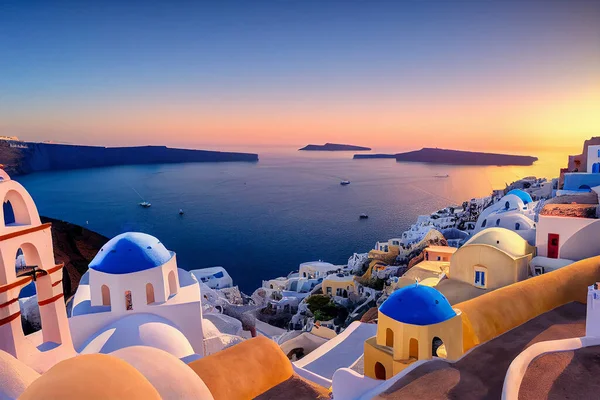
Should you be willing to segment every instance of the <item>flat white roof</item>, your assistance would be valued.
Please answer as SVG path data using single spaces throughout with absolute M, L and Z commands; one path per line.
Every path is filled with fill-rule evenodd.
M 223 272 L 227 275 L 229 275 L 225 269 L 222 267 L 218 266 L 216 267 L 212 267 L 200 269 L 198 269 L 190 271 L 191 272 L 195 275 L 205 276 L 209 276 L 214 274 L 218 272 Z
M 300 264 L 300 268 L 305 267 L 309 267 L 320 270 L 325 271 L 334 270 L 338 268 L 334 265 L 330 263 L 321 261 L 314 261 L 312 262 L 308 262 L 302 263 Z

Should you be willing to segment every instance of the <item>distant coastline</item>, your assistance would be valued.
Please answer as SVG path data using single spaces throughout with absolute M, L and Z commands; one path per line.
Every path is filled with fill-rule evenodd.
M 79 169 L 112 166 L 175 163 L 220 162 L 258 162 L 258 154 L 170 148 L 165 146 L 111 147 L 40 143 L 0 139 L 0 163 L 4 165 L 4 169 L 11 175 L 22 175 L 35 172 L 45 171 Z
M 487 166 L 491 165 L 504 166 L 518 165 L 519 166 L 528 166 L 533 164 L 539 158 L 531 156 L 511 155 L 506 154 L 475 152 L 434 148 L 422 148 L 424 149 L 409 152 L 393 154 L 358 154 L 354 155 L 353 159 L 363 159 L 394 158 L 398 161 L 403 162 L 418 162 L 434 164 L 463 165 L 474 165 Z
M 329 143 L 325 143 L 327 144 L 321 145 L 310 144 L 304 147 L 299 149 L 299 151 L 369 151 L 372 149 L 368 147 L 344 144 Z

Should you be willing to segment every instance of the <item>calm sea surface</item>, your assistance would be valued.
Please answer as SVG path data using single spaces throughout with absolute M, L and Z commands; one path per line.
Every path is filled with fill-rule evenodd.
M 142 231 L 156 236 L 170 249 L 177 253 L 179 267 L 189 270 L 219 265 L 226 268 L 243 291 L 250 294 L 264 279 L 285 275 L 301 262 L 321 259 L 333 263 L 345 263 L 354 252 L 366 252 L 379 240 L 397 237 L 416 220 L 417 215 L 429 213 L 453 203 L 460 204 L 467 199 L 487 195 L 494 189 L 528 175 L 557 177 L 560 165 L 566 164 L 566 157 L 555 154 L 538 154 L 540 160 L 532 167 L 460 167 L 397 162 L 391 159 L 375 160 L 351 160 L 352 153 L 332 153 L 284 151 L 278 153 L 260 152 L 259 163 L 211 163 L 167 165 L 130 166 L 34 174 L 17 178 L 29 191 L 37 204 L 40 214 L 81 225 L 110 237 L 126 231 Z M 131 188 L 135 188 L 153 207 L 146 209 L 139 207 L 140 198 Z M 347 187 L 339 185 L 342 178 L 352 181 Z M 368 213 L 369 220 L 359 220 L 360 213 Z M 449 178 L 435 178 L 436 174 L 450 174 Z M 177 215 L 181 207 L 186 215 Z

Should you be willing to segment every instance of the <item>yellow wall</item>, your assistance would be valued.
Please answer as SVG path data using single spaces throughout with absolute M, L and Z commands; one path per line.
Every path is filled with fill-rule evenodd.
M 264 337 L 259 336 L 245 341 L 230 348 L 192 362 L 188 364 L 203 380 L 211 392 L 215 400 L 226 400 L 249 399 L 254 398 L 291 377 L 293 372 L 291 363 L 275 342 Z
M 488 270 L 485 277 L 487 290 L 494 290 L 517 282 L 526 279 L 528 275 L 528 266 L 532 256 L 531 254 L 515 259 L 501 250 L 493 246 L 485 244 L 473 244 L 463 246 L 452 256 L 449 273 L 449 278 L 474 285 L 475 267 L 478 266 L 484 267 Z
M 429 256 L 425 256 L 425 260 L 432 261 L 449 261 L 453 253 L 452 253 L 445 251 L 435 251 L 435 250 L 431 248 L 427 248 L 423 251 Z M 440 257 L 440 260 L 438 260 L 438 257 Z
M 377 250 L 371 250 L 368 255 L 368 258 L 374 260 L 379 260 L 383 261 L 387 264 L 391 263 L 395 260 L 399 253 L 399 247 L 395 246 L 388 246 L 388 252 L 385 252 Z
M 531 319 L 555 308 L 573 301 L 586 303 L 587 287 L 600 280 L 600 256 L 583 260 L 549 273 L 538 276 L 501 288 L 478 297 L 458 304 L 453 307 L 462 310 L 462 316 L 464 336 L 464 350 L 466 351 L 479 344 L 492 339 L 526 322 Z
M 350 276 L 347 280 L 339 281 L 335 280 L 331 280 L 325 279 L 322 284 L 322 290 L 324 294 L 328 294 L 327 291 L 327 287 L 331 288 L 331 295 L 334 296 L 336 295 L 336 290 L 339 288 L 343 290 L 347 290 L 348 293 L 355 292 L 355 284 L 354 277 Z
M 401 323 L 379 312 L 377 334 L 375 338 L 368 339 L 365 343 L 364 368 L 366 376 L 376 379 L 375 365 L 378 361 L 386 368 L 386 380 L 401 371 L 415 361 L 433 358 L 432 349 L 433 339 L 437 337 L 442 340 L 446 349 L 447 359 L 456 360 L 463 355 L 463 323 L 458 309 L 457 316 L 440 323 L 424 326 Z

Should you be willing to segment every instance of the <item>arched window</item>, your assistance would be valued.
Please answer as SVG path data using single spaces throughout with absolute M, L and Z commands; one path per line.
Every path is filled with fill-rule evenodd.
M 517 230 L 517 232 L 520 228 L 520 223 L 516 222 L 518 223 L 515 223 L 515 230 Z
M 377 379 L 384 380 L 386 379 L 386 370 L 382 363 L 378 362 L 377 362 L 374 367 L 376 380 Z
M 146 286 L 146 292 L 147 300 L 147 304 L 150 304 L 155 302 L 155 298 L 153 285 L 151 283 L 147 283 Z
M 500 224 L 500 219 L 497 219 L 496 222 L 496 226 L 499 226 Z
M 434 337 L 432 341 L 432 355 L 438 357 L 443 358 L 447 358 L 447 354 L 445 346 L 442 340 L 438 337 Z
M 411 338 L 409 342 L 409 357 L 417 359 L 419 358 L 418 344 L 418 340 L 414 338 Z
M 484 219 L 484 220 L 481 225 L 482 229 L 483 228 L 485 227 L 487 223 L 487 219 Z
M 416 338 L 411 338 L 408 342 L 408 355 L 409 357 L 419 359 L 419 342 Z
M 133 310 L 132 297 L 131 291 L 126 291 L 125 294 L 125 306 L 126 310 Z
M 170 271 L 168 275 L 169 291 L 169 292 L 171 296 L 177 293 L 177 286 L 175 277 L 175 273 L 174 271 Z
M 505 208 L 507 211 L 510 207 L 510 205 L 509 201 L 506 201 L 505 204 Z
M 102 304 L 104 306 L 110 306 L 111 304 L 110 294 L 110 290 L 108 286 L 107 285 L 103 285 L 101 286 Z
M 386 346 L 391 347 L 395 346 L 394 345 L 394 334 L 392 329 L 388 328 L 386 330 Z

